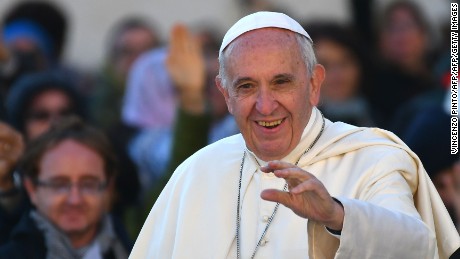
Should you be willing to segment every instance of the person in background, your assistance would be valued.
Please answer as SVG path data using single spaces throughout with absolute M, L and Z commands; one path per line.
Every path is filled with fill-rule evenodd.
M 212 86 L 218 68 L 217 59 L 217 45 L 213 31 L 205 27 L 201 27 L 192 33 L 180 26 L 171 29 L 171 36 L 177 33 L 176 37 L 172 36 L 170 44 L 166 47 L 153 50 L 140 57 L 134 65 L 130 74 L 123 110 L 123 120 L 128 124 L 141 129 L 130 144 L 130 153 L 140 170 L 140 178 L 144 190 L 150 190 L 164 175 L 169 173 L 168 169 L 171 159 L 174 130 L 179 128 L 174 126 L 185 120 L 176 118 L 181 112 L 177 109 L 186 102 L 205 103 L 212 117 L 209 133 L 204 135 L 210 143 L 237 132 L 234 120 L 227 112 L 223 98 Z M 190 52 L 180 52 L 188 43 L 191 43 Z M 182 136 L 192 136 L 185 127 Z M 167 67 L 170 59 L 175 59 L 174 65 Z M 187 41 L 194 37 L 194 43 Z M 191 125 L 198 123 L 190 121 Z M 201 83 L 196 84 L 195 79 Z M 187 88 L 192 85 L 192 89 Z M 192 96 L 188 93 L 192 91 Z
M 419 156 L 427 172 L 432 180 L 453 220 L 458 229 L 460 226 L 460 207 L 459 175 L 458 168 L 460 164 L 460 160 L 458 154 L 451 154 L 451 133 L 450 126 L 451 117 L 443 110 L 441 105 L 436 105 L 423 108 L 417 111 L 413 116 L 408 127 L 402 134 L 402 138 L 407 145 Z
M 225 100 L 216 87 L 212 87 L 209 76 L 215 74 L 205 72 L 211 70 L 213 56 L 217 62 L 212 46 L 203 46 L 203 44 L 212 44 L 215 40 L 205 38 L 212 37 L 205 34 L 198 35 L 192 34 L 186 26 L 179 24 L 174 26 L 171 32 L 170 45 L 166 62 L 167 69 L 173 81 L 178 93 L 179 106 L 177 108 L 176 117 L 173 131 L 170 157 L 165 172 L 149 189 L 145 198 L 145 204 L 146 216 L 176 168 L 191 155 L 208 144 L 235 134 L 239 132 L 233 117 L 227 112 Z M 215 69 L 217 73 L 218 64 Z
M 439 57 L 434 62 L 433 70 L 435 77 L 435 83 L 436 87 L 413 98 L 396 110 L 389 129 L 398 136 L 404 137 L 404 134 L 407 132 L 408 128 L 412 128 L 411 123 L 417 115 L 435 107 L 444 107 L 446 113 L 450 113 L 451 105 L 451 67 L 450 69 L 451 62 L 450 45 L 450 31 L 446 33 L 448 25 L 444 25 L 444 39 L 441 44 L 444 48 L 440 48 Z M 448 29 L 450 30 L 450 25 Z
M 15 2 L 6 12 L 2 20 L 2 27 L 0 39 L 0 43 L 6 51 L 8 58 L 0 62 L 0 83 L 2 94 L 2 99 L 5 98 L 12 84 L 24 74 L 37 72 L 47 70 L 58 70 L 62 73 L 64 73 L 74 81 L 78 87 L 83 87 L 84 83 L 84 78 L 81 73 L 72 68 L 63 64 L 62 59 L 67 36 L 68 21 L 67 14 L 63 8 L 57 3 L 46 1 L 30 1 L 25 1 Z
M 228 113 L 224 98 L 214 84 L 215 77 L 218 73 L 219 66 L 218 61 L 218 50 L 219 46 L 216 37 L 217 34 L 210 28 L 202 27 L 196 32 L 181 24 L 174 26 L 171 32 L 170 48 L 169 48 L 166 63 L 167 68 L 178 94 L 179 105 L 177 108 L 174 130 L 180 132 L 175 132 L 174 143 L 176 143 L 175 137 L 185 136 L 186 137 L 198 135 L 197 138 L 205 140 L 208 144 L 237 133 L 239 132 L 235 121 L 232 115 Z M 201 117 L 207 117 L 207 123 L 193 123 L 193 118 L 187 118 L 187 115 L 195 115 L 194 119 Z M 169 165 L 170 169 L 174 169 L 189 156 L 184 156 L 178 161 L 172 161 Z M 202 127 L 194 133 L 188 132 L 188 127 Z M 190 121 L 182 125 L 182 122 L 189 120 Z M 198 132 L 205 133 L 207 134 L 198 134 Z M 198 126 L 196 124 L 202 124 Z
M 139 178 L 142 190 L 146 190 L 151 186 L 153 182 L 161 176 L 165 169 L 169 154 L 171 131 L 174 119 L 176 103 L 175 89 L 166 69 L 165 62 L 167 52 L 166 48 L 162 47 L 151 50 L 140 57 L 133 65 L 129 75 L 125 93 L 122 104 L 122 120 L 124 124 L 129 126 L 138 130 L 130 141 L 128 149 L 129 155 L 133 160 L 139 169 Z
M 0 258 L 113 258 L 120 259 L 127 258 L 130 250 L 130 245 L 126 235 L 123 231 L 123 226 L 113 220 L 108 213 L 112 196 L 116 171 L 116 161 L 107 138 L 99 131 L 86 125 L 75 116 L 64 120 L 39 137 L 29 143 L 19 163 L 18 170 L 23 176 L 25 188 L 33 206 L 31 210 L 24 213 L 18 225 L 13 229 L 9 241 L 0 246 Z
M 365 98 L 364 92 L 368 85 L 370 76 L 368 71 L 369 65 L 364 47 L 360 45 L 356 35 L 353 31 L 337 24 L 331 23 L 317 23 L 315 24 L 305 25 L 315 43 L 315 49 L 319 63 L 325 67 L 327 75 L 321 90 L 321 99 L 318 108 L 332 121 L 340 121 L 358 126 L 373 126 L 372 112 L 370 110 L 370 106 Z
M 416 3 L 412 1 L 395 1 L 386 6 L 381 16 L 378 26 L 378 34 L 376 46 L 376 50 L 379 54 L 376 62 L 374 75 L 368 95 L 372 110 L 375 111 L 375 121 L 378 126 L 389 130 L 393 130 L 392 123 L 398 110 L 409 101 L 414 98 L 439 87 L 432 71 L 430 59 L 432 38 L 429 26 L 422 11 Z
M 78 116 L 85 119 L 86 115 L 84 104 L 81 97 L 75 89 L 72 83 L 65 77 L 57 72 L 46 71 L 27 74 L 19 78 L 12 87 L 8 94 L 6 101 L 7 113 L 7 122 L 21 137 L 27 144 L 32 141 L 49 130 L 52 124 L 60 122 L 63 118 L 71 115 Z M 4 196 L 4 202 L 0 203 L 1 219 L 0 227 L 2 240 L 7 240 L 12 227 L 16 225 L 24 211 L 30 207 L 30 202 L 27 196 L 24 192 L 24 187 L 20 180 L 21 178 L 16 169 L 18 156 L 16 160 L 8 159 L 8 170 L 1 170 L 0 175 L 3 180 L 0 189 L 6 192 Z M 12 146 L 12 149 L 17 149 L 17 146 Z M 1 163 L 5 163 L 2 157 Z
M 134 237 L 139 232 L 131 227 L 136 221 L 135 215 L 139 208 L 141 190 L 137 166 L 133 161 L 128 151 L 129 144 L 132 139 L 138 132 L 138 128 L 123 122 L 121 118 L 121 113 L 123 98 L 125 93 L 128 75 L 133 64 L 138 57 L 159 45 L 159 38 L 156 31 L 152 25 L 145 19 L 134 17 L 127 17 L 120 21 L 112 29 L 108 42 L 108 53 L 102 71 L 97 75 L 93 90 L 89 97 L 89 102 L 90 120 L 96 125 L 105 130 L 112 144 L 119 159 L 120 172 L 116 190 L 122 190 L 123 195 L 117 195 L 119 201 L 114 208 L 114 212 L 122 217 L 131 235 Z
M 234 116 L 241 133 L 224 139 L 207 146 L 194 154 L 178 167 L 163 190 L 148 216 L 131 254 L 133 258 L 304 258 L 447 258 L 460 246 L 460 238 L 436 190 L 416 155 L 393 133 L 375 128 L 356 127 L 346 124 L 327 120 L 316 107 L 319 101 L 321 85 L 325 75 L 324 67 L 317 63 L 310 37 L 298 22 L 283 13 L 259 12 L 242 18 L 231 27 L 224 37 L 219 52 L 219 73 L 215 83 L 225 98 L 229 112 Z
M 108 51 L 105 63 L 100 74 L 96 75 L 96 82 L 93 90 L 90 96 L 90 107 L 91 119 L 97 125 L 105 129 L 110 129 L 119 124 L 121 120 L 121 113 L 122 101 L 125 91 L 128 74 L 135 60 L 142 54 L 158 46 L 159 44 L 159 38 L 154 28 L 146 21 L 139 18 L 125 18 L 116 25 L 112 30 L 108 42 Z
M 173 84 L 166 69 L 165 62 L 167 54 L 167 47 L 161 47 L 152 50 L 140 56 L 133 65 L 129 73 L 124 98 L 123 96 L 122 121 L 126 124 L 141 129 L 148 129 L 169 130 L 173 124 L 175 112 L 176 102 L 175 92 Z
M 41 72 L 25 75 L 16 81 L 7 97 L 6 104 L 9 121 L 14 127 L 24 135 L 26 141 L 30 141 L 47 131 L 53 122 L 71 114 L 79 116 L 86 120 L 86 112 L 83 99 L 71 81 L 63 75 L 57 72 L 50 71 L 48 72 Z
M 66 62 L 63 57 L 66 45 L 69 21 L 66 10 L 58 2 L 42 0 L 15 1 L 5 13 L 2 19 L 2 26 L 0 39 L 0 43 L 7 52 L 7 58 L 0 62 L 0 94 L 3 102 L 12 85 L 24 75 L 46 71 L 53 71 L 65 77 L 72 82 L 79 94 L 86 97 L 91 88 L 90 78 L 89 75 Z
M 14 226 L 17 224 L 22 213 L 26 210 L 29 205 L 27 202 L 22 202 L 25 194 L 22 191 L 23 189 L 21 185 L 19 175 L 13 173 L 17 166 L 17 162 L 22 155 L 24 150 L 24 142 L 22 134 L 5 122 L 1 121 L 0 124 L 0 203 L 0 244 L 4 243 L 9 239 L 9 235 Z
M 30 141 L 47 131 L 52 124 L 60 121 L 65 117 L 72 115 L 77 116 L 86 121 L 89 121 L 88 114 L 85 106 L 85 100 L 77 91 L 72 83 L 59 72 L 51 71 L 25 75 L 19 79 L 13 86 L 7 98 L 7 110 L 10 124 L 23 134 L 26 141 Z M 119 162 L 120 172 L 115 179 L 116 190 L 113 195 L 114 201 L 111 211 L 121 219 L 126 220 L 125 224 L 129 227 L 127 218 L 131 210 L 135 210 L 139 204 L 140 200 L 139 182 L 137 173 L 137 169 L 128 156 L 124 146 L 126 134 L 121 138 L 116 133 L 120 134 L 128 131 L 121 127 L 121 126 L 106 133 L 111 140 L 112 146 Z M 129 229 L 131 235 L 135 235 L 134 231 Z

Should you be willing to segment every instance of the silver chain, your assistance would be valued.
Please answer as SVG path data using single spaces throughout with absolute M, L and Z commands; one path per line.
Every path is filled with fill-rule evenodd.
M 246 155 L 246 149 L 244 151 L 240 167 L 240 172 L 238 192 L 237 208 L 236 223 L 236 231 L 237 253 L 237 258 L 240 259 L 241 257 L 240 231 L 241 216 L 240 213 L 241 191 L 242 174 Z M 258 241 L 251 258 L 252 259 L 254 258 L 260 246 L 262 241 L 266 234 L 276 214 L 279 207 L 280 203 L 276 203 L 275 207 L 271 215 L 268 220 L 264 230 L 261 236 Z M 297 166 L 300 160 L 316 143 L 319 139 L 323 132 L 325 127 L 325 120 L 323 116 L 320 111 L 322 118 L 322 125 L 321 129 L 319 133 L 315 139 L 311 144 L 300 156 L 295 163 L 295 166 Z M 283 189 L 284 193 L 288 187 L 288 183 L 286 182 Z M 260 168 L 259 162 L 255 159 L 256 162 Z

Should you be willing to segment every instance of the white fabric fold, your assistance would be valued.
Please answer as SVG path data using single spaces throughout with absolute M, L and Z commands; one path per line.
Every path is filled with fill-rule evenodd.
M 434 258 L 448 258 L 460 245 L 460 238 L 439 196 L 416 155 L 393 134 L 379 129 L 359 128 L 341 123 L 332 123 L 326 119 L 326 126 L 321 137 L 312 149 L 300 159 L 299 166 L 321 180 L 331 194 L 343 202 L 345 210 L 345 221 L 340 240 L 328 233 L 322 225 L 299 217 L 286 207 L 281 206 L 267 234 L 269 240 L 256 254 L 262 258 L 318 258 L 378 258 L 381 254 L 388 258 Z M 178 167 L 150 212 L 131 254 L 131 258 L 236 258 L 236 210 L 240 164 L 245 148 L 243 137 L 239 134 L 210 145 L 197 152 Z M 248 159 L 244 167 L 241 191 L 243 195 L 242 208 L 254 208 L 253 219 L 243 219 L 255 225 L 253 230 L 245 231 L 241 237 L 243 242 L 254 243 L 259 236 L 254 234 L 260 228 L 259 217 L 268 211 L 256 190 L 270 184 L 269 179 L 254 180 L 253 176 L 257 168 L 256 163 Z M 313 112 L 317 115 L 311 128 L 295 149 L 285 158 L 289 163 L 295 161 L 312 142 L 321 129 L 321 117 L 315 107 Z M 254 248 L 251 244 L 242 246 L 242 259 L 250 256 Z

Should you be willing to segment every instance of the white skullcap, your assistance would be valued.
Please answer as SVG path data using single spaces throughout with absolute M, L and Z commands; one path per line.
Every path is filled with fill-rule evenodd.
M 223 39 L 222 44 L 219 51 L 219 58 L 221 55 L 223 50 L 235 39 L 241 35 L 249 31 L 263 28 L 272 27 L 286 29 L 303 35 L 312 41 L 309 35 L 299 23 L 290 17 L 282 13 L 272 12 L 262 11 L 264 12 L 259 12 L 248 15 L 242 18 L 238 21 L 228 30 Z

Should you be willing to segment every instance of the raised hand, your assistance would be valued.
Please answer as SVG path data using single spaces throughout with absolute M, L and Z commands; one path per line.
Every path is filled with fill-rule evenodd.
M 174 83 L 179 92 L 180 100 L 182 107 L 190 112 L 203 112 L 205 105 L 204 98 L 205 76 L 205 62 L 202 51 L 202 47 L 198 39 L 191 34 L 185 26 L 180 24 L 174 26 L 171 32 L 170 45 L 168 55 L 166 62 L 167 68 Z
M 13 187 L 13 181 L 12 177 L 11 172 L 18 160 L 22 154 L 24 149 L 24 143 L 21 134 L 12 128 L 6 123 L 0 122 L 0 190 L 6 190 Z
M 334 201 L 324 186 L 316 177 L 296 166 L 286 162 L 280 161 L 272 161 L 260 169 L 264 172 L 273 172 L 277 177 L 285 179 L 288 184 L 288 192 L 271 189 L 264 190 L 261 194 L 262 198 L 269 201 L 278 202 L 289 208 L 295 213 L 301 217 L 316 221 L 321 223 L 327 227 L 334 230 L 341 230 L 343 225 L 344 211 L 340 204 Z

